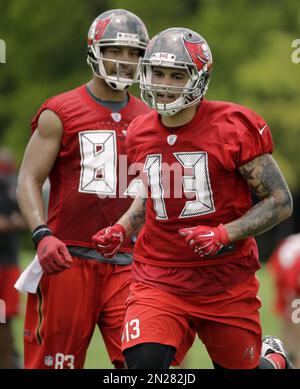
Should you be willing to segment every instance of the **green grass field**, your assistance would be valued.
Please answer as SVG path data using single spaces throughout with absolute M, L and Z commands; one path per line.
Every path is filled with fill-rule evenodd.
M 264 335 L 265 334 L 279 335 L 279 323 L 277 317 L 273 314 L 271 306 L 273 291 L 271 281 L 269 276 L 264 267 L 257 273 L 261 285 L 260 294 L 263 306 L 261 310 L 261 318 Z M 85 367 L 94 369 L 99 368 L 113 368 L 108 357 L 98 329 L 96 329 L 88 351 Z M 187 368 L 212 368 L 212 366 L 205 349 L 201 342 L 197 338 L 186 359 L 184 365 Z M 26 296 L 22 294 L 21 299 L 22 313 L 20 317 L 16 319 L 14 324 L 15 342 L 16 347 L 22 355 L 23 353 L 23 344 L 22 335 Z M 33 253 L 29 252 L 23 252 L 21 258 L 21 265 L 23 269 L 33 257 Z

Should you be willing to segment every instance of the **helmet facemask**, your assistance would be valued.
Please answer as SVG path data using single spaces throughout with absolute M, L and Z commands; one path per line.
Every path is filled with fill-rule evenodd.
M 141 95 L 142 99 L 152 108 L 162 115 L 169 116 L 173 116 L 181 110 L 199 102 L 206 91 L 208 86 L 209 78 L 206 72 L 205 65 L 199 72 L 196 66 L 186 63 L 172 63 L 174 64 L 159 62 L 145 59 L 141 59 L 141 82 L 140 80 Z M 160 66 L 175 69 L 185 70 L 189 77 L 187 82 L 183 87 L 153 84 L 152 81 L 152 72 L 154 66 Z M 165 103 L 157 103 L 158 93 L 160 95 L 165 94 Z M 171 94 L 179 95 L 173 102 L 167 102 L 168 96 Z
M 113 44 L 103 44 L 95 43 L 89 47 L 88 63 L 91 65 L 94 75 L 104 79 L 112 89 L 119 90 L 124 90 L 130 87 L 135 83 L 139 82 L 140 69 L 139 60 L 135 62 L 124 61 L 106 58 L 103 54 L 103 47 L 109 47 L 116 46 L 118 47 L 123 46 L 127 46 L 133 48 L 137 47 L 124 44 L 124 42 L 120 43 L 116 42 Z M 113 63 L 115 66 L 115 75 L 108 75 L 105 66 L 106 63 Z M 130 66 L 131 77 L 128 78 L 121 75 L 124 67 L 128 69 L 128 66 Z M 139 48 L 140 54 L 140 59 L 143 54 L 144 49 Z M 134 65 L 136 68 L 133 72 L 132 68 Z

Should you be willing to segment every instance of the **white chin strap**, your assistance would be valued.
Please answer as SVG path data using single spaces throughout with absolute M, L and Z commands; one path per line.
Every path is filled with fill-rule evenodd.
M 157 111 L 160 115 L 165 116 L 173 116 L 178 113 L 181 109 L 165 110 L 164 110 L 157 108 Z
M 185 100 L 183 96 L 181 96 L 178 98 L 173 102 L 168 104 L 165 104 L 157 103 L 155 108 L 159 114 L 163 115 L 164 116 L 172 116 L 176 114 L 184 108 L 186 108 L 184 106 Z
M 117 90 L 123 91 L 130 87 L 132 85 L 133 81 L 133 80 L 128 79 L 124 79 L 116 77 L 110 76 L 105 76 L 107 77 L 102 77 L 105 81 L 112 89 Z

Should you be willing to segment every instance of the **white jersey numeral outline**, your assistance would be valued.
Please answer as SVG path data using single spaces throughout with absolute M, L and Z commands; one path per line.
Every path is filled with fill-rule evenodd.
M 173 153 L 177 160 L 183 167 L 192 169 L 192 175 L 182 177 L 182 182 L 185 193 L 191 192 L 195 194 L 197 200 L 187 201 L 178 218 L 186 218 L 199 216 L 215 212 L 215 207 L 210 182 L 208 166 L 208 156 L 206 152 L 200 151 L 198 152 L 181 152 Z M 144 172 L 147 172 L 148 180 L 151 192 L 151 196 L 156 214 L 156 218 L 162 220 L 167 220 L 168 218 L 164 197 L 164 189 L 162 183 L 162 154 L 154 154 L 152 155 L 148 155 L 144 165 Z
M 78 133 L 81 158 L 81 168 L 79 186 L 78 190 L 82 193 L 86 193 L 110 196 L 116 196 L 117 188 L 117 145 L 116 134 L 114 130 L 98 130 L 94 131 L 83 131 Z M 141 180 L 133 179 L 129 185 L 123 196 L 128 197 L 135 197 L 139 193 L 140 183 Z M 101 172 L 102 177 L 98 176 Z
M 144 165 L 144 172 L 146 172 L 148 177 L 148 182 L 151 189 L 151 197 L 153 201 L 155 211 L 157 216 L 155 217 L 158 219 L 164 220 L 168 219 L 164 198 L 164 189 L 162 183 L 162 169 L 161 165 L 162 161 L 162 154 L 155 154 L 153 155 L 148 155 Z
M 115 131 L 103 130 L 97 131 L 88 131 L 78 132 L 81 157 L 81 170 L 79 186 L 79 192 L 106 195 L 116 195 L 117 181 L 117 157 L 116 136 Z M 102 173 L 102 177 L 98 177 L 100 172 Z

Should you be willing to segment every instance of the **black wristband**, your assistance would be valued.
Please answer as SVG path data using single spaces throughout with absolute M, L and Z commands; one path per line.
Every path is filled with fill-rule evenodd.
M 38 245 L 38 243 L 46 236 L 50 236 L 54 234 L 52 232 L 47 225 L 39 225 L 39 226 L 35 228 L 32 234 L 32 240 L 35 246 L 36 249 Z

